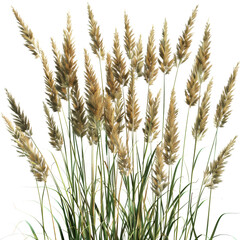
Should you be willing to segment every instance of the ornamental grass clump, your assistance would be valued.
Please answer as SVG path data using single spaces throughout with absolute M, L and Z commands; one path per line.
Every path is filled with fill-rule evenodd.
M 179 113 L 181 106 L 175 86 L 181 66 L 189 59 L 192 40 L 194 23 L 197 17 L 198 5 L 193 11 L 177 43 L 176 52 L 171 45 L 167 20 L 164 21 L 161 38 L 157 48 L 154 27 L 150 30 L 145 50 L 141 35 L 137 41 L 128 14 L 124 12 L 124 47 L 117 29 L 114 31 L 112 48 L 106 50 L 100 28 L 89 5 L 88 12 L 90 47 L 86 46 L 83 57 L 84 73 L 78 73 L 76 51 L 70 14 L 67 14 L 67 23 L 63 33 L 63 42 L 61 52 L 52 38 L 51 43 L 55 69 L 51 70 L 47 57 L 32 32 L 14 8 L 13 12 L 17 20 L 25 45 L 35 57 L 40 59 L 43 68 L 46 98 L 43 106 L 50 145 L 53 149 L 51 159 L 44 157 L 39 147 L 29 120 L 10 92 L 5 90 L 12 114 L 13 122 L 3 115 L 8 130 L 20 156 L 27 159 L 36 181 L 42 219 L 29 223 L 32 239 L 69 239 L 73 240 L 88 239 L 152 239 L 212 239 L 217 236 L 216 232 L 221 216 L 217 220 L 213 228 L 210 228 L 210 211 L 213 191 L 223 179 L 223 173 L 227 158 L 231 156 L 237 137 L 234 137 L 216 158 L 217 146 L 221 128 L 225 127 L 231 114 L 231 106 L 238 69 L 236 65 L 220 97 L 214 118 L 215 133 L 210 148 L 200 149 L 199 144 L 205 136 L 211 120 L 211 93 L 214 88 L 213 80 L 208 80 L 211 73 L 210 52 L 211 43 L 210 24 L 206 23 L 201 41 L 188 78 L 186 82 L 185 97 L 185 106 L 188 110 L 185 121 L 185 128 L 181 129 Z M 207 160 L 202 158 L 206 168 L 197 170 L 202 173 L 199 192 L 193 192 L 196 178 L 196 165 L 202 155 L 202 151 L 209 151 Z M 209 201 L 205 215 L 206 226 L 198 226 L 199 214 L 207 197 Z M 145 105 L 141 107 L 138 89 L 139 84 L 147 84 Z M 172 82 L 172 89 L 166 89 L 165 81 Z M 45 218 L 49 213 L 52 221 L 50 227 Z M 99 61 L 98 67 L 92 64 L 94 56 Z M 196 121 L 189 123 L 191 113 Z M 171 79 L 170 74 L 175 70 L 175 78 Z M 187 140 L 191 140 L 192 145 L 186 145 Z M 186 147 L 191 154 L 185 154 Z M 187 172 L 183 171 L 186 164 Z M 48 205 L 44 200 L 47 196 Z M 190 112 L 194 107 L 196 112 Z M 49 167 L 54 162 L 55 167 Z

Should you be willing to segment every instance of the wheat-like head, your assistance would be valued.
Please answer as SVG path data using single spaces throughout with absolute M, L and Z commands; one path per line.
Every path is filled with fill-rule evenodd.
M 16 144 L 17 150 L 21 157 L 27 157 L 31 167 L 31 171 L 35 177 L 36 181 L 42 182 L 42 181 L 46 182 L 47 180 L 49 168 L 45 160 L 45 159 L 39 151 L 34 146 L 32 141 L 28 135 L 27 135 L 23 132 L 21 130 L 18 126 L 14 127 L 12 123 L 4 116 L 3 117 L 7 126 L 8 130 L 12 136 L 13 140 Z
M 112 59 L 110 54 L 108 52 L 106 59 L 106 68 L 105 66 L 106 72 L 106 78 L 107 82 L 106 91 L 110 97 L 111 97 L 114 102 L 117 97 L 118 91 L 120 91 L 120 85 L 119 83 L 114 76 L 112 66 Z
M 132 68 L 134 68 L 139 78 L 140 77 L 143 75 L 142 69 L 144 65 L 143 49 L 141 37 L 140 35 L 139 40 L 136 45 L 134 52 L 134 55 L 132 59 L 131 60 L 131 64 Z
M 211 37 L 210 30 L 210 25 L 208 22 L 205 27 L 205 29 L 203 39 L 200 46 L 199 47 L 197 55 L 195 61 L 196 61 L 195 65 L 196 64 L 197 73 L 199 74 L 199 82 L 205 82 L 208 77 L 210 73 L 211 67 L 210 60 L 209 62 L 210 54 L 210 42 L 211 44 L 210 37 Z
M 50 143 L 57 151 L 61 151 L 62 146 L 63 142 L 63 138 L 61 133 L 60 132 L 52 115 L 50 115 L 49 109 L 47 107 L 45 103 L 44 104 L 44 110 L 46 117 L 48 128 L 49 129 Z
M 174 59 L 173 58 L 171 59 L 170 57 L 171 53 L 170 42 L 168 38 L 168 28 L 166 19 L 165 18 L 164 26 L 162 32 L 162 38 L 160 42 L 159 49 L 160 58 L 158 60 L 160 67 L 160 69 L 163 73 L 168 74 L 169 74 L 173 66 Z
M 114 34 L 113 53 L 113 72 L 114 76 L 119 83 L 120 84 L 126 86 L 128 82 L 128 72 L 126 66 L 126 62 L 123 56 L 123 54 L 120 47 L 119 36 L 117 31 L 116 29 Z
M 133 59 L 132 58 L 134 54 L 134 50 L 135 46 L 136 45 L 134 36 L 132 28 L 131 28 L 128 15 L 127 15 L 125 11 L 124 18 L 125 31 L 124 40 L 124 45 L 126 53 L 129 59 Z
M 155 168 L 153 169 L 152 178 L 152 187 L 151 187 L 156 196 L 161 196 L 161 194 L 168 184 L 168 179 L 167 175 L 164 170 L 163 151 L 163 147 L 158 145 L 156 149 L 155 158 Z
M 193 69 L 192 69 L 190 77 L 188 81 L 187 82 L 187 86 L 185 91 L 186 101 L 186 102 L 190 107 L 195 105 L 197 102 L 199 98 L 199 94 L 200 86 L 198 79 L 198 74 L 195 65 L 194 65 Z
M 77 67 L 77 63 L 75 59 L 75 48 L 72 36 L 72 27 L 70 14 L 68 14 L 67 17 L 67 26 L 63 33 L 64 37 L 63 48 L 63 54 L 61 60 L 62 66 L 66 77 L 65 80 L 65 85 L 68 87 L 72 87 L 74 83 L 76 80 Z
M 20 28 L 21 34 L 25 41 L 26 42 L 25 45 L 31 52 L 37 59 L 40 55 L 41 50 L 40 49 L 39 44 L 35 39 L 31 30 L 24 22 L 18 13 L 13 7 L 12 10 L 16 18 Z
M 59 95 L 63 100 L 67 100 L 67 84 L 66 76 L 62 62 L 62 55 L 58 50 L 56 45 L 53 39 L 51 39 L 52 49 L 52 50 L 54 57 L 55 66 L 56 72 L 55 70 L 56 77 L 55 82 L 56 80 L 56 90 L 58 91 Z
M 214 120 L 215 126 L 218 127 L 224 127 L 231 113 L 231 112 L 230 108 L 233 97 L 233 90 L 235 85 L 239 64 L 237 64 L 234 69 L 228 81 L 228 84 L 225 86 L 220 98 L 219 102 L 217 106 L 215 115 Z
M 145 57 L 144 72 L 144 78 L 149 85 L 152 85 L 153 83 L 156 79 L 158 73 L 157 62 L 156 49 L 154 35 L 154 29 L 152 26 L 148 40 L 147 48 L 147 52 Z
M 164 137 L 164 149 L 163 153 L 164 157 L 164 162 L 169 165 L 170 165 L 174 164 L 177 158 L 177 152 L 179 148 L 178 131 L 178 125 L 176 119 L 178 112 L 177 108 L 176 107 L 176 103 L 175 90 L 173 89 L 171 93 L 171 95 L 169 107 L 167 120 L 165 128 Z
M 14 118 L 14 122 L 19 129 L 23 132 L 30 136 L 31 134 L 32 136 L 32 129 L 30 125 L 29 119 L 27 117 L 21 109 L 19 103 L 18 106 L 13 96 L 9 93 L 7 89 L 5 89 L 6 91 L 8 101 L 10 105 L 10 109 L 12 110 L 13 114 L 12 114 Z
M 204 173 L 204 182 L 205 186 L 211 189 L 213 189 L 217 187 L 217 183 L 218 184 L 222 181 L 221 177 L 224 170 L 224 167 L 226 163 L 226 159 L 231 156 L 231 152 L 236 141 L 236 138 L 238 137 L 234 137 L 225 148 L 221 151 L 216 160 L 215 160 L 211 163 L 210 164 L 210 168 L 208 165 Z
M 103 40 L 101 36 L 100 29 L 100 28 L 97 23 L 95 19 L 91 8 L 89 4 L 88 6 L 88 10 L 89 26 L 89 32 L 91 39 L 92 43 L 91 41 L 90 45 L 94 54 L 96 55 L 100 58 L 104 59 L 105 55 L 105 49 L 104 51 Z
M 46 100 L 51 109 L 55 112 L 59 112 L 61 108 L 61 103 L 60 99 L 58 95 L 58 92 L 55 85 L 55 80 L 54 80 L 52 71 L 50 71 L 47 59 L 43 51 L 41 53 L 41 58 L 43 66 L 44 74 L 45 74 L 45 78 L 46 94 L 48 97 Z
M 80 92 L 79 88 L 78 81 L 76 81 L 73 86 L 71 90 L 72 107 L 71 116 L 71 120 L 74 133 L 81 138 L 85 136 L 87 129 L 86 124 L 87 126 L 87 120 L 86 116 L 85 109 L 84 101 L 82 96 L 80 96 Z
M 96 75 L 90 62 L 90 60 L 88 54 L 86 50 L 84 50 L 85 56 L 85 85 L 86 97 L 86 101 L 88 116 L 88 138 L 91 145 L 94 143 L 97 144 L 98 140 L 98 133 L 100 121 L 102 120 L 103 114 L 103 97 L 102 97 L 100 88 L 97 80 Z
M 175 57 L 175 62 L 177 65 L 177 61 L 178 59 L 179 63 L 183 63 L 189 58 L 190 52 L 187 51 L 189 50 L 192 40 L 192 31 L 193 25 L 195 21 L 197 14 L 198 6 L 196 6 L 196 7 L 193 11 L 191 16 L 189 18 L 184 30 L 178 40 L 177 49 L 177 51 Z
M 149 89 L 146 115 L 145 120 L 143 131 L 144 135 L 145 142 L 152 141 L 158 137 L 159 133 L 159 122 L 158 115 L 160 100 L 160 90 L 154 100 L 151 92 Z
M 206 126 L 207 124 L 208 116 L 210 105 L 210 99 L 211 91 L 213 83 L 212 80 L 211 80 L 208 85 L 203 97 L 201 104 L 199 108 L 198 113 L 194 126 L 192 130 L 192 134 L 194 138 L 198 138 L 200 140 L 203 138 L 207 130 Z
M 128 94 L 126 110 L 126 118 L 127 126 L 130 131 L 136 131 L 139 127 L 141 120 L 139 117 L 140 114 L 138 102 L 136 94 L 135 83 L 134 71 L 132 69 L 131 74 L 131 79 L 128 90 Z

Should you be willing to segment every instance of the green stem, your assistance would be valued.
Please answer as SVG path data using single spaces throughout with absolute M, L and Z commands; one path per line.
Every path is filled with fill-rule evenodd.
M 46 183 L 45 181 L 45 185 L 48 198 L 50 210 L 52 221 L 54 234 L 55 240 L 57 240 L 55 226 L 53 216 L 52 208 L 49 194 L 48 188 L 46 184 Z
M 42 224 L 43 232 L 44 240 L 46 239 L 46 234 L 44 220 L 43 205 L 44 190 L 46 188 L 44 188 L 42 193 L 42 197 L 41 197 L 39 188 L 37 180 L 36 182 L 38 193 L 38 195 L 40 203 L 41 212 Z
M 177 67 L 174 81 L 173 88 L 174 90 L 175 88 L 175 86 L 177 78 L 179 67 L 181 63 L 181 60 L 177 65 Z
M 177 224 L 175 234 L 176 234 L 175 239 L 177 239 L 178 233 L 179 219 L 180 203 L 180 195 L 182 183 L 183 166 L 184 161 L 184 157 L 186 141 L 187 131 L 189 117 L 190 107 L 189 105 L 188 109 L 186 122 L 185 129 L 184 139 L 182 155 L 181 166 L 180 181 L 179 188 L 178 205 L 177 220 Z
M 163 141 L 164 131 L 164 126 L 165 112 L 165 79 L 166 75 L 164 72 L 163 79 L 163 112 L 162 127 L 162 139 Z
M 193 223 L 193 228 L 194 226 L 195 225 L 197 216 L 198 208 L 200 201 L 204 188 L 203 189 L 204 185 L 203 187 L 204 183 L 204 179 L 203 178 L 201 185 L 200 190 L 199 192 L 197 201 L 195 211 L 194 219 L 192 225 Z M 208 160 L 206 166 L 208 166 L 212 153 L 216 140 L 217 140 L 218 128 L 216 128 L 216 130 L 212 144 L 208 158 Z M 190 238 L 190 240 L 193 232 L 193 231 L 192 229 Z
M 210 189 L 209 199 L 208 214 L 207 219 L 206 234 L 205 239 L 207 240 L 208 232 L 209 225 L 210 215 L 211 201 L 212 193 L 212 189 Z

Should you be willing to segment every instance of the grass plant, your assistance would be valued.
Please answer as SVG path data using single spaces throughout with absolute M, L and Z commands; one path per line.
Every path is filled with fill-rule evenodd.
M 178 41 L 175 54 L 169 41 L 167 19 L 164 23 L 158 53 L 155 41 L 155 28 L 150 29 L 145 55 L 141 35 L 137 42 L 127 13 L 124 14 L 124 47 L 120 43 L 120 38 L 117 28 L 114 34 L 112 53 L 105 49 L 100 29 L 90 6 L 88 7 L 90 46 L 93 56 L 85 46 L 84 53 L 84 83 L 78 80 L 78 68 L 70 14 L 67 15 L 67 23 L 63 33 L 62 51 L 58 50 L 55 41 L 51 39 L 55 70 L 50 69 L 47 57 L 30 29 L 14 8 L 12 9 L 17 21 L 26 46 L 35 57 L 40 59 L 43 67 L 46 97 L 43 107 L 50 144 L 52 148 L 52 160 L 46 159 L 39 148 L 28 118 L 10 92 L 5 90 L 12 114 L 13 122 L 3 115 L 9 132 L 20 156 L 27 159 L 36 181 L 42 218 L 38 220 L 39 225 L 27 222 L 33 239 L 78 240 L 106 239 L 153 240 L 168 240 L 212 239 L 216 237 L 216 230 L 222 216 L 216 221 L 213 229 L 210 228 L 212 201 L 214 190 L 222 180 L 226 159 L 230 157 L 237 137 L 235 136 L 217 156 L 217 144 L 221 128 L 225 127 L 231 112 L 231 105 L 238 69 L 238 63 L 234 68 L 217 106 L 214 118 L 215 132 L 209 149 L 199 149 L 199 143 L 205 136 L 209 119 L 213 81 L 209 79 L 211 67 L 210 58 L 210 47 L 211 41 L 210 24 L 207 23 L 188 79 L 186 83 L 185 99 L 187 111 L 185 129 L 180 129 L 178 113 L 180 105 L 176 100 L 177 91 L 175 87 L 180 66 L 189 59 L 194 23 L 197 16 L 198 7 L 194 8 Z M 210 150 L 208 160 L 202 159 L 206 163 L 199 192 L 194 192 L 196 166 L 202 152 Z M 208 191 L 209 195 L 204 229 L 197 226 L 199 212 L 206 199 L 202 196 Z M 140 106 L 136 87 L 140 81 L 147 85 L 146 92 L 146 106 Z M 194 107 L 197 111 L 196 121 L 192 124 L 188 121 Z M 190 163 L 185 155 L 186 148 L 194 150 Z M 91 57 L 95 57 L 99 60 L 99 66 L 92 65 Z M 175 79 L 168 79 L 169 71 L 176 71 Z M 51 227 L 44 221 L 47 214 L 51 216 Z M 190 176 L 186 182 L 184 167 L 186 164 Z M 172 89 L 167 89 L 164 81 L 172 81 Z M 156 81 L 158 86 L 164 86 L 158 89 L 157 94 L 152 90 Z M 186 141 L 191 138 L 193 144 L 186 146 Z M 51 161 L 57 168 L 48 167 Z M 169 100 L 166 94 L 167 90 L 171 93 Z M 100 77 L 95 71 L 100 67 Z M 184 133 L 184 138 L 180 139 L 180 132 Z

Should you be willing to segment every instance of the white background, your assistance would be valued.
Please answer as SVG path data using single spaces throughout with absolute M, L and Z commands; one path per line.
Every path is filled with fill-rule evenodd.
M 177 84 L 177 96 L 179 111 L 178 117 L 180 130 L 180 138 L 183 139 L 183 127 L 185 122 L 186 108 L 184 101 L 184 91 L 194 57 L 203 34 L 205 23 L 209 21 L 211 28 L 211 60 L 212 66 L 211 75 L 214 81 L 210 117 L 208 126 L 210 130 L 199 147 L 207 147 L 204 151 L 208 152 L 214 134 L 213 116 L 222 90 L 228 79 L 233 68 L 240 59 L 240 26 L 239 1 L 205 0 L 198 1 L 188 0 L 149 1 L 132 0 L 126 1 L 104 0 L 88 1 L 100 26 L 106 50 L 111 52 L 113 35 L 116 27 L 122 37 L 124 32 L 123 18 L 125 10 L 128 14 L 137 39 L 141 33 L 145 52 L 147 40 L 152 25 L 154 24 L 156 44 L 159 45 L 164 18 L 168 21 L 172 49 L 174 53 L 178 37 L 181 33 L 193 9 L 199 3 L 199 9 L 197 19 L 194 28 L 193 42 L 191 48 L 192 55 L 186 63 L 181 66 Z M 79 69 L 78 73 L 79 79 L 83 84 L 83 49 L 87 48 L 90 52 L 88 31 L 87 2 L 78 0 L 62 1 L 58 0 L 38 1 L 15 0 L 17 1 L 0 1 L 0 10 L 1 35 L 0 42 L 0 111 L 10 118 L 10 113 L 4 88 L 7 88 L 21 105 L 31 122 L 35 138 L 39 146 L 46 155 L 50 157 L 48 139 L 44 115 L 42 109 L 42 102 L 45 98 L 44 91 L 44 81 L 42 67 L 40 61 L 34 58 L 24 46 L 24 42 L 20 35 L 17 23 L 11 10 L 12 5 L 32 30 L 41 47 L 49 58 L 50 66 L 53 66 L 53 58 L 51 52 L 50 37 L 54 38 L 61 49 L 62 31 L 65 27 L 67 11 L 72 15 L 73 32 L 79 63 Z M 31 217 L 39 214 L 35 183 L 26 160 L 18 157 L 5 126 L 4 121 L 0 118 L 0 144 L 1 148 L 0 179 L 0 239 L 24 239 L 22 232 L 26 232 L 24 220 L 34 221 Z M 240 181 L 239 177 L 240 169 L 240 142 L 238 138 L 233 155 L 229 160 L 224 173 L 223 181 L 213 193 L 211 220 L 211 229 L 218 216 L 224 212 L 239 213 L 225 216 L 220 224 L 218 233 L 232 234 L 236 239 L 240 239 Z M 240 135 L 239 114 L 240 106 L 240 74 L 237 79 L 232 107 L 232 114 L 225 128 L 219 131 L 219 135 L 217 153 L 221 150 L 234 135 Z M 143 79 L 139 79 L 138 95 L 144 102 L 146 84 Z M 172 87 L 175 68 L 167 78 L 167 90 Z M 158 88 L 162 86 L 162 76 L 160 73 L 155 85 Z M 190 124 L 194 121 L 196 112 L 192 110 L 190 120 Z M 191 157 L 192 145 L 185 150 Z M 96 58 L 91 55 L 93 64 L 98 67 Z M 203 225 L 207 219 L 204 214 L 200 220 Z M 192 143 L 191 135 L 189 130 L 188 144 Z M 202 176 L 203 169 L 199 167 L 199 177 Z M 203 156 L 201 159 L 203 167 L 206 160 Z M 233 239 L 230 237 L 224 236 L 218 239 Z

